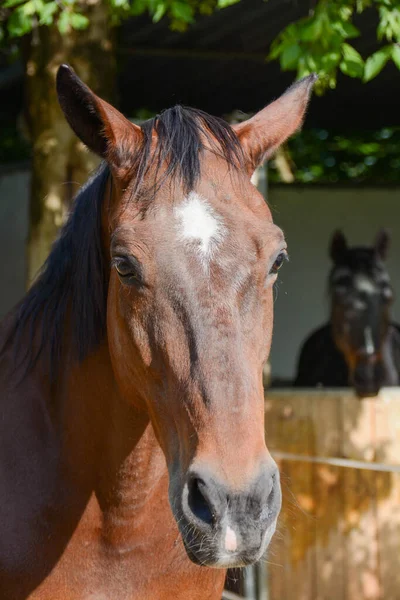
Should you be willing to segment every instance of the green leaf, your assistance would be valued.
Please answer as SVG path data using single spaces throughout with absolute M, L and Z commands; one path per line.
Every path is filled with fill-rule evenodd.
M 158 22 L 162 19 L 166 12 L 167 8 L 167 4 L 164 2 L 160 2 L 153 16 L 153 22 L 157 23 Z
M 346 60 L 342 60 L 339 65 L 340 70 L 346 75 L 354 78 L 358 78 L 362 79 L 364 74 L 364 68 L 360 65 Z
M 371 80 L 380 73 L 380 72 L 386 64 L 390 56 L 391 52 L 391 46 L 386 46 L 376 52 L 367 59 L 365 65 L 364 82 L 367 82 Z
M 110 3 L 113 8 L 118 8 L 116 9 L 124 8 L 124 9 L 128 8 L 128 4 L 127 0 L 110 0 Z
M 64 35 L 68 32 L 69 32 L 71 26 L 70 21 L 71 13 L 66 10 L 64 10 L 60 15 L 60 16 L 57 23 L 58 28 L 61 34 Z
M 388 9 L 384 5 L 379 10 L 379 23 L 377 33 L 378 40 L 382 40 L 384 37 L 388 40 L 396 39 L 400 42 L 400 9 L 392 5 L 388 4 Z
M 394 44 L 392 50 L 392 59 L 393 61 L 396 65 L 399 70 L 400 68 L 400 45 L 398 44 Z
M 11 8 L 20 4 L 26 1 L 27 0 L 7 0 L 3 3 L 3 7 L 6 8 Z
M 147 1 L 145 0 L 134 0 L 131 5 L 130 13 L 136 16 L 142 14 L 147 10 L 148 6 Z
M 58 7 L 57 2 L 54 1 L 44 4 L 39 14 L 39 25 L 45 25 L 50 26 L 53 22 L 53 15 L 58 11 Z
M 300 26 L 299 31 L 299 36 L 300 40 L 305 41 L 314 41 L 320 37 L 323 29 L 323 24 L 321 19 L 315 18 L 307 22 Z
M 188 4 L 184 2 L 177 1 L 173 1 L 171 5 L 171 12 L 174 17 L 187 23 L 193 23 L 193 7 Z
M 335 67 L 339 64 L 341 57 L 340 52 L 331 51 L 323 55 L 321 59 L 321 63 L 325 69 L 329 71 L 330 70 L 334 67 Z
M 70 24 L 72 28 L 78 30 L 85 29 L 89 24 L 89 20 L 86 16 L 79 13 L 71 13 L 70 16 Z
M 348 39 L 358 37 L 360 36 L 360 32 L 352 23 L 348 22 L 342 22 L 341 26 L 343 31 L 345 35 L 344 37 Z
M 220 9 L 225 8 L 232 5 L 236 4 L 241 0 L 218 0 L 217 3 L 217 7 Z
M 353 8 L 352 7 L 348 5 L 344 5 L 344 6 L 338 8 L 338 14 L 341 19 L 346 22 L 349 21 L 352 16 L 353 12 Z
M 342 49 L 343 57 L 347 60 L 351 60 L 358 63 L 363 65 L 365 63 L 364 62 L 361 56 L 357 50 L 352 46 L 346 43 L 342 43 Z
M 360 143 L 355 150 L 356 153 L 360 153 L 364 155 L 370 155 L 378 152 L 380 147 L 379 143 L 375 142 L 371 142 L 369 143 Z
M 43 8 L 43 4 L 42 0 L 30 0 L 27 2 L 25 2 L 25 4 L 21 6 L 21 8 L 26 16 L 33 16 Z
M 347 21 L 339 19 L 340 20 L 335 20 L 330 23 L 331 29 L 335 32 L 340 36 L 341 40 L 353 38 L 358 37 L 360 34 L 359 30 L 351 23 Z
M 341 71 L 345 74 L 351 77 L 362 78 L 364 74 L 364 62 L 361 56 L 353 47 L 346 43 L 342 44 L 342 52 L 343 58 L 339 66 Z
M 302 53 L 301 48 L 298 44 L 294 44 L 284 49 L 280 57 L 280 63 L 283 70 L 291 69 L 296 68 L 299 59 Z
M 23 12 L 23 5 L 14 10 L 8 20 L 8 30 L 11 37 L 18 37 L 22 36 L 31 31 L 32 27 L 32 19 Z
M 278 58 L 282 52 L 284 48 L 284 44 L 280 42 L 279 40 L 276 40 L 272 43 L 270 52 L 267 59 L 272 60 L 273 60 Z
M 310 71 L 310 73 L 319 71 L 319 66 L 315 58 L 320 59 L 319 55 L 318 57 L 310 53 L 304 57 L 308 68 Z
M 308 67 L 307 67 L 305 62 L 304 57 L 301 57 L 298 64 L 297 76 L 298 80 L 304 77 L 310 75 L 311 72 Z

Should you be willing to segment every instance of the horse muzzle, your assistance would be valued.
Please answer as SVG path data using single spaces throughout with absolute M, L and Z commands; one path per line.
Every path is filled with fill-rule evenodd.
M 181 505 L 181 514 L 178 523 L 186 550 L 190 559 L 197 564 L 217 568 L 226 568 L 239 567 L 251 564 L 259 560 L 267 548 L 275 531 L 277 519 L 281 506 L 281 491 L 279 473 L 275 463 L 271 463 L 263 468 L 258 476 L 246 490 L 230 490 L 226 483 L 219 481 L 217 477 L 206 468 L 198 467 L 190 470 L 183 487 Z
M 357 362 L 351 376 L 353 385 L 356 393 L 360 398 L 365 397 L 372 397 L 377 395 L 384 384 L 385 378 L 385 370 L 381 361 L 376 356 L 372 356 L 367 359 Z

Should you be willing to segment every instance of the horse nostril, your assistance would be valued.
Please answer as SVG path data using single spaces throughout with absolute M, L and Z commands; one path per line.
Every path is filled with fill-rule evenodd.
M 189 483 L 188 506 L 195 517 L 207 525 L 212 525 L 214 520 L 213 512 L 204 492 L 206 486 L 203 480 L 199 478 L 193 478 Z
M 271 476 L 270 485 L 270 489 L 267 500 L 269 506 L 270 505 L 271 505 L 273 501 L 275 492 L 276 480 L 276 474 L 274 474 Z
M 275 516 L 275 514 L 279 512 L 281 499 L 280 486 L 280 478 L 277 470 L 267 477 L 269 478 L 265 482 L 265 477 L 261 477 L 262 491 L 260 496 L 262 509 L 260 515 L 261 520 L 270 519 Z

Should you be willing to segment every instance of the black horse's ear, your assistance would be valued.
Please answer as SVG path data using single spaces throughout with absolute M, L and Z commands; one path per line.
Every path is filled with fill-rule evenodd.
M 56 84 L 59 103 L 71 128 L 87 147 L 102 158 L 107 159 L 114 167 L 122 168 L 124 160 L 129 151 L 141 137 L 141 129 L 129 121 L 116 109 L 100 98 L 88 87 L 84 84 L 69 65 L 64 64 L 59 67 L 57 75 Z
M 343 262 L 347 253 L 348 248 L 346 238 L 341 230 L 336 230 L 333 235 L 331 240 L 330 249 L 330 256 L 333 262 L 336 264 Z
M 375 251 L 377 256 L 382 260 L 386 260 L 390 243 L 390 235 L 387 229 L 382 229 L 377 235 L 375 242 Z

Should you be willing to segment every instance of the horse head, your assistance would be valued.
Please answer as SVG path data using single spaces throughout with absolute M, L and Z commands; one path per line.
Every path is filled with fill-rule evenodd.
M 390 311 L 393 300 L 393 291 L 385 264 L 390 240 L 388 232 L 383 230 L 378 233 L 374 246 L 366 247 L 349 247 L 342 231 L 337 231 L 333 236 L 330 248 L 330 254 L 333 264 L 329 277 L 329 287 L 331 298 L 331 318 L 332 332 L 335 343 L 344 356 L 350 373 L 350 382 L 359 396 L 373 396 L 377 394 L 385 379 L 384 349 L 390 326 Z
M 60 67 L 57 83 L 60 104 L 71 127 L 86 145 L 106 161 L 110 171 L 110 194 L 102 212 L 103 251 L 108 258 L 107 340 L 116 383 L 122 400 L 148 415 L 166 460 L 169 476 L 169 501 L 189 557 L 198 564 L 223 568 L 247 564 L 259 559 L 273 535 L 281 503 L 279 473 L 264 440 L 264 398 L 261 372 L 270 350 L 273 320 L 273 286 L 286 255 L 286 244 L 282 232 L 272 221 L 270 209 L 250 179 L 256 167 L 301 125 L 314 79 L 313 75 L 292 86 L 283 96 L 250 119 L 234 127 L 197 110 L 180 107 L 170 109 L 138 127 L 88 89 L 67 65 Z

